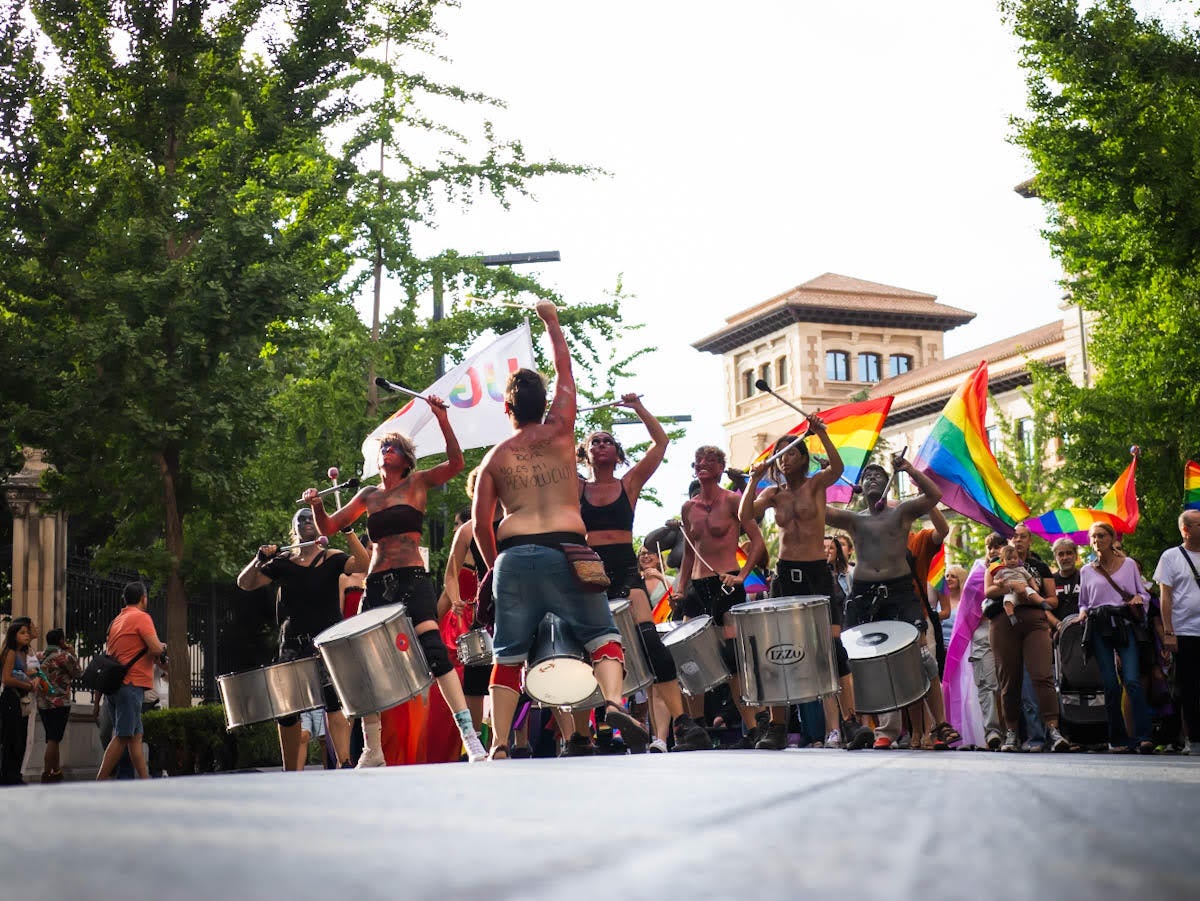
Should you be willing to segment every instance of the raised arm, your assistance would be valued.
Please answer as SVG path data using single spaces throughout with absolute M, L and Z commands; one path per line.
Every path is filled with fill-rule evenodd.
M 422 473 L 426 485 L 439 486 L 448 482 L 463 470 L 465 463 L 464 457 L 457 438 L 449 421 L 447 406 L 441 398 L 430 394 L 426 399 L 441 430 L 446 446 L 447 460 Z
M 631 409 L 646 427 L 651 439 L 651 445 L 643 456 L 623 478 L 627 492 L 631 499 L 636 499 L 642 488 L 659 466 L 664 458 L 669 441 L 666 431 L 656 417 L 647 410 L 635 393 L 626 393 L 618 405 Z
M 830 505 L 826 505 L 825 520 L 827 524 L 836 528 L 850 533 L 851 537 L 856 537 L 856 516 L 847 510 Z
M 760 496 L 758 492 L 758 485 L 768 467 L 764 462 L 751 467 L 747 484 L 741 496 L 738 508 L 738 519 L 743 522 L 747 517 L 756 521 L 772 506 L 773 497 L 777 490 L 775 486 L 770 487 Z
M 328 514 L 324 507 L 324 503 L 316 488 L 308 488 L 303 493 L 302 498 L 313 510 L 315 523 L 320 533 L 327 536 L 331 536 L 352 524 L 366 512 L 365 497 L 371 492 L 378 490 L 373 486 L 368 486 L 360 489 L 350 501 L 332 514 Z
M 552 424 L 572 435 L 574 430 L 577 408 L 576 391 L 569 348 L 557 316 L 557 308 L 552 302 L 543 300 L 537 303 L 536 310 L 539 317 L 546 326 L 552 349 L 552 355 L 555 374 L 555 392 L 545 420 L 546 424 Z
M 935 508 L 942 495 L 941 489 L 924 473 L 917 470 L 910 461 L 897 455 L 893 457 L 893 470 L 906 472 L 920 490 L 919 496 L 902 502 L 899 506 L 902 518 L 909 523 L 922 516 L 927 514 Z
M 244 591 L 254 591 L 267 585 L 272 581 L 271 577 L 264 572 L 262 568 L 267 565 L 277 549 L 277 545 L 264 545 L 259 548 L 255 555 L 238 575 L 236 581 L 237 586 Z
M 808 417 L 809 429 L 817 435 L 823 446 L 830 464 L 813 475 L 813 481 L 821 487 L 827 489 L 837 482 L 844 472 L 844 463 L 837 448 L 828 434 L 825 422 L 815 414 Z

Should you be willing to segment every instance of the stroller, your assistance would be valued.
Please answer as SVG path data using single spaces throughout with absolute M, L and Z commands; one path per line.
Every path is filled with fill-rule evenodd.
M 1060 709 L 1060 728 L 1065 737 L 1074 744 L 1085 745 L 1102 744 L 1107 741 L 1107 721 L 1103 684 L 1096 660 L 1086 658 L 1082 644 L 1084 623 L 1076 614 L 1064 619 L 1054 647 L 1054 670 Z

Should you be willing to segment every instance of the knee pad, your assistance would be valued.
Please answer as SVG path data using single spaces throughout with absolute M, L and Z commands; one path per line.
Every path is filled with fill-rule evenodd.
M 420 633 L 417 637 L 430 670 L 435 677 L 439 677 L 455 669 L 450 661 L 446 647 L 440 633 L 436 628 L 428 631 Z
M 673 658 L 670 653 L 665 647 L 654 623 L 639 623 L 637 627 L 648 659 L 655 676 L 655 683 L 659 684 L 672 681 L 677 678 L 677 669 Z
M 721 656 L 723 661 L 731 673 L 737 674 L 736 639 L 729 638 L 723 640 L 721 647 Z
M 497 686 L 505 688 L 519 694 L 521 690 L 521 678 L 522 664 L 503 664 L 497 663 L 493 665 L 489 686 Z
M 277 719 L 277 725 L 283 728 L 286 728 L 294 726 L 300 723 L 300 715 L 298 714 L 291 714 Z

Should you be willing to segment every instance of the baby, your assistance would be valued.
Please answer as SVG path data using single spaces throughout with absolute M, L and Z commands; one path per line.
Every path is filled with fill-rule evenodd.
M 1010 582 L 1019 582 L 1026 586 L 1023 593 L 1028 594 L 1030 589 L 1036 592 L 1039 587 L 1032 576 L 1021 564 L 1017 550 L 1008 544 L 1000 549 L 1000 559 L 991 565 L 993 583 L 998 585 Z M 1016 593 L 1010 592 L 1003 597 L 1003 607 L 1013 625 L 1017 624 L 1015 609 L 1017 598 Z

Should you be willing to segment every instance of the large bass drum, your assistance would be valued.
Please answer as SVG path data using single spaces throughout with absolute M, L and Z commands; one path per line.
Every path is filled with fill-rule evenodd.
M 323 631 L 313 639 L 320 651 L 347 716 L 359 716 L 378 712 L 409 700 L 429 687 L 433 679 L 403 603 L 374 608 L 349 618 Z
M 833 649 L 828 596 L 798 596 L 754 601 L 737 605 L 729 609 L 737 632 L 736 652 L 744 702 L 753 706 L 780 706 L 812 700 L 837 693 L 838 687 L 837 669 Z
M 539 624 L 535 639 L 529 653 L 523 675 L 524 691 L 535 702 L 541 706 L 574 708 L 584 706 L 584 702 L 599 692 L 589 655 L 562 618 L 549 612 Z
M 228 729 L 275 719 L 324 706 L 325 702 L 322 689 L 323 674 L 319 657 L 308 657 L 263 667 L 241 673 L 220 676 L 217 681 L 223 704 Z
M 912 624 L 896 621 L 878 621 L 842 631 L 841 637 L 848 656 L 854 681 L 854 691 L 857 711 L 861 713 L 881 713 L 900 709 L 923 698 L 931 685 L 921 657 L 920 632 Z

